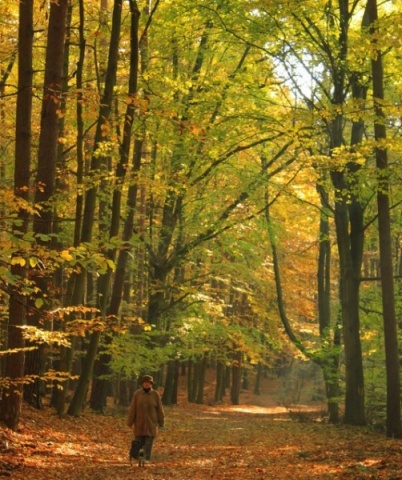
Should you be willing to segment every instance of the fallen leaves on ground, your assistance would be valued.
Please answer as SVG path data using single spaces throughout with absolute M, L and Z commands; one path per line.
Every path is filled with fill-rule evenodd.
M 402 441 L 390 439 L 367 428 L 330 425 L 312 421 L 294 421 L 285 409 L 248 406 L 205 406 L 185 404 L 166 408 L 167 427 L 155 440 L 153 460 L 143 468 L 129 462 L 127 455 L 133 434 L 125 424 L 125 412 L 103 415 L 86 412 L 81 418 L 67 417 L 59 418 L 50 407 L 40 411 L 24 407 L 24 419 L 18 432 L 0 429 L 0 475 L 14 479 L 115 480 L 134 478 L 140 480 L 177 480 L 181 479 L 210 480 L 228 480 L 367 479 L 402 480 Z

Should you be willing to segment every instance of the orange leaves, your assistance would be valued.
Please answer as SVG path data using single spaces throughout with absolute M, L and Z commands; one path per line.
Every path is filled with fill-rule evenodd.
M 132 477 L 141 480 L 265 480 L 272 479 L 276 480 L 373 479 L 382 480 L 399 477 L 402 454 L 400 442 L 388 439 L 367 429 L 328 425 L 312 421 L 304 422 L 292 421 L 285 409 L 276 407 L 272 394 L 253 398 L 264 406 L 242 405 L 236 407 L 221 405 L 215 407 L 183 403 L 178 406 L 166 407 L 167 429 L 159 434 L 155 441 L 152 461 L 143 468 L 129 465 L 128 454 L 132 433 L 125 425 L 125 411 L 110 410 L 108 416 L 95 415 L 87 411 L 81 418 L 57 418 L 49 408 L 39 411 L 24 406 L 24 418 L 19 432 L 0 431 L 0 473 L 11 473 L 14 480 L 30 479 L 37 480 L 62 478 L 66 480 L 98 479 L 125 480 Z M 252 395 L 247 395 L 248 400 L 253 401 Z M 1 439 L 7 439 L 7 446 Z

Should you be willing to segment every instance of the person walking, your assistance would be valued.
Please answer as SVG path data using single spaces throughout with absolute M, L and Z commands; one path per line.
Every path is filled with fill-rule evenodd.
M 149 461 L 151 458 L 153 443 L 159 427 L 164 428 L 165 416 L 163 406 L 159 393 L 153 389 L 153 377 L 149 375 L 144 375 L 141 380 L 141 387 L 134 392 L 128 411 L 127 425 L 134 430 L 134 438 L 130 452 L 130 458 L 138 459 L 141 448 L 143 448 L 145 461 Z

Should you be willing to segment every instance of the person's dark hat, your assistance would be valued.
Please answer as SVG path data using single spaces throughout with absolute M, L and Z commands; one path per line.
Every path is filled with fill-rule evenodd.
M 144 375 L 141 380 L 141 384 L 145 383 L 143 382 L 148 382 L 152 384 L 154 383 L 153 377 L 149 375 Z

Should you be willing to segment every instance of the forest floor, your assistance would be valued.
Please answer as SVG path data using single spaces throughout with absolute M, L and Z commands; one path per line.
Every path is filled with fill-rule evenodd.
M 104 416 L 87 411 L 79 418 L 67 417 L 59 418 L 50 407 L 40 411 L 25 406 L 20 427 L 15 433 L 0 426 L 0 476 L 18 480 L 26 479 L 33 480 L 59 479 L 68 480 L 125 480 L 129 479 L 148 480 L 271 480 L 371 479 L 402 480 L 402 440 L 387 439 L 383 433 L 366 428 L 329 425 L 320 419 L 320 407 L 298 407 L 292 411 L 266 398 L 249 395 L 242 398 L 242 405 L 194 405 L 181 400 L 177 406 L 166 407 L 166 429 L 161 431 L 155 441 L 152 461 L 143 468 L 129 462 L 128 453 L 133 433 L 125 424 L 125 412 L 112 409 Z

